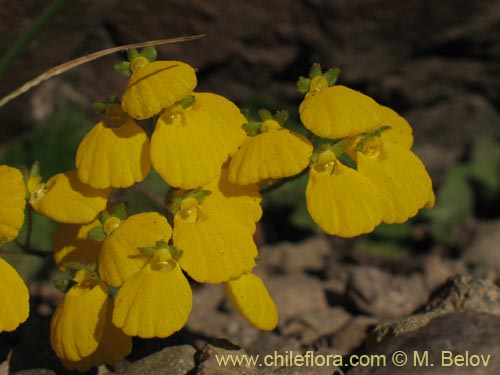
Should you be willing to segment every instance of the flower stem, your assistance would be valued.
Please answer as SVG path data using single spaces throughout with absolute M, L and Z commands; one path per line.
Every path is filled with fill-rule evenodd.
M 52 20 L 55 16 L 70 0 L 54 0 L 48 7 L 47 6 L 38 17 L 30 26 L 14 43 L 0 61 L 0 79 L 4 76 L 16 58 L 21 55 L 31 42 L 37 35 L 42 28 Z

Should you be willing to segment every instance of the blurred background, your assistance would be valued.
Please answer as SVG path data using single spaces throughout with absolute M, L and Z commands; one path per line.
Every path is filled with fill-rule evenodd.
M 71 0 L 35 38 L 0 81 L 0 98 L 39 73 L 68 60 L 117 45 L 203 33 L 208 36 L 200 40 L 158 47 L 160 58 L 186 61 L 198 70 L 198 91 L 211 91 L 225 96 L 245 108 L 289 109 L 292 128 L 297 126 L 297 109 L 302 97 L 295 89 L 296 78 L 307 73 L 312 63 L 317 62 L 326 67 L 338 66 L 343 69 L 338 82 L 370 95 L 380 103 L 391 107 L 408 119 L 414 129 L 415 141 L 414 150 L 424 162 L 433 179 L 437 195 L 436 207 L 401 225 L 381 225 L 374 234 L 353 240 L 327 239 L 343 258 L 351 262 L 366 262 L 404 271 L 414 269 L 420 256 L 438 253 L 448 259 L 467 259 L 466 267 L 478 269 L 496 280 L 500 268 L 500 186 L 500 3 L 496 0 L 406 0 L 337 0 L 215 1 L 147 0 L 130 2 L 115 0 Z M 44 83 L 0 109 L 0 163 L 28 167 L 35 159 L 41 162 L 42 175 L 47 178 L 55 173 L 74 168 L 74 155 L 80 139 L 100 117 L 91 110 L 91 103 L 122 92 L 127 79 L 113 72 L 113 65 L 123 60 L 124 55 L 114 54 L 87 64 Z M 264 201 L 265 213 L 257 238 L 259 245 L 301 241 L 318 233 L 307 214 L 303 196 L 306 180 L 302 178 L 269 195 Z M 37 0 L 23 2 L 0 0 L 0 52 L 4 53 L 50 2 Z M 34 241 L 40 249 L 49 250 L 51 234 L 56 228 L 48 221 L 35 215 Z M 148 197 L 129 195 L 130 211 L 158 208 Z M 142 185 L 161 196 L 167 188 L 153 173 Z M 23 266 L 28 277 L 42 278 L 47 276 L 40 264 Z

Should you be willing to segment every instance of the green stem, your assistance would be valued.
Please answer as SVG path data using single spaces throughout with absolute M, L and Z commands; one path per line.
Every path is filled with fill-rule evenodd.
M 54 17 L 70 0 L 54 0 L 38 17 L 31 25 L 15 42 L 0 61 L 0 79 L 4 76 L 14 61 L 27 47 L 45 25 L 51 21 Z

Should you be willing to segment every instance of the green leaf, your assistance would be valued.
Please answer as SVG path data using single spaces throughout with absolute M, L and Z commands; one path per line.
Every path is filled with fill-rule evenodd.
M 435 207 L 433 209 L 426 211 L 426 216 L 430 218 L 431 222 L 431 232 L 437 240 L 447 245 L 451 245 L 455 242 L 458 232 L 469 218 L 473 215 L 474 203 L 474 195 L 468 179 L 470 172 L 469 166 L 465 165 L 461 165 L 452 169 L 447 173 L 443 182 L 437 194 Z
M 483 136 L 475 139 L 472 144 L 470 168 L 470 176 L 489 191 L 496 191 L 500 189 L 500 145 L 491 137 Z

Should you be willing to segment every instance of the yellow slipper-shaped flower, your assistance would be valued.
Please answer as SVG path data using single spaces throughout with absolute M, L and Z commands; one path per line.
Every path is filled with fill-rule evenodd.
M 58 174 L 52 177 L 44 184 L 39 185 L 31 192 L 30 203 L 34 210 L 41 214 L 58 222 L 72 224 L 84 224 L 93 221 L 98 215 L 102 211 L 106 208 L 107 200 L 112 189 L 95 189 L 81 182 L 78 178 L 76 170 L 72 170 L 64 173 Z
M 312 218 L 326 233 L 343 237 L 351 237 L 370 232 L 381 222 L 382 214 L 381 198 L 377 188 L 368 178 L 338 161 L 332 151 L 326 151 L 319 156 L 318 162 L 311 167 L 306 193 L 307 208 Z
M 146 132 L 117 105 L 113 104 L 108 107 L 105 117 L 85 136 L 78 148 L 76 156 L 76 163 L 79 179 L 94 188 L 103 189 L 111 187 L 122 188 L 128 187 L 145 179 L 151 167 L 149 152 L 150 148 L 150 143 Z
M 0 332 L 7 331 L 14 331 L 21 323 L 25 322 L 29 314 L 29 292 L 24 282 L 14 268 L 7 263 L 7 262 L 0 258 Z
M 353 136 L 374 130 L 380 126 L 382 117 L 380 106 L 371 98 L 359 92 L 340 85 L 329 87 L 324 88 L 314 91 L 310 91 L 301 104 L 299 110 L 301 120 L 305 127 L 318 136 L 331 139 L 338 139 Z M 318 79 L 325 79 L 321 75 Z
M 199 282 L 218 283 L 240 277 L 243 273 L 251 271 L 255 264 L 255 258 L 258 254 L 250 229 L 232 216 L 222 211 L 211 212 L 194 198 L 187 198 L 182 203 L 180 211 L 175 214 L 173 236 L 174 245 L 183 252 L 179 262 L 182 268 L 195 280 Z
M 172 234 L 172 230 L 165 217 L 155 212 L 145 212 L 128 217 L 125 221 L 121 222 L 116 218 L 112 217 L 110 222 L 104 222 L 105 231 L 108 232 L 108 236 L 103 242 L 98 261 L 100 277 L 109 284 L 113 286 L 119 286 L 134 274 L 140 271 L 147 262 L 149 258 L 140 253 L 139 249 L 151 247 L 155 246 L 157 241 L 164 241 L 168 242 Z M 113 230 L 110 234 L 108 227 L 114 226 Z
M 413 216 L 431 200 L 432 182 L 423 164 L 415 154 L 406 148 L 389 142 L 383 142 L 380 138 L 376 137 L 365 146 L 366 154 L 362 152 L 357 152 L 357 163 L 359 173 L 367 177 L 379 190 L 382 202 L 383 212 L 382 220 L 386 223 L 401 223 Z
M 98 347 L 104 332 L 106 311 L 108 302 L 108 292 L 106 284 L 90 277 L 88 271 L 82 270 L 78 272 L 73 280 L 77 283 L 69 290 L 60 304 L 54 313 L 51 323 L 51 335 L 50 339 L 52 347 L 58 357 L 65 360 L 75 362 L 79 361 L 89 356 L 96 351 Z
M 4 165 L 0 165 L 0 244 L 11 241 L 16 238 L 24 221 L 24 210 L 26 202 L 26 188 L 24 182 L 22 173 L 15 168 Z
M 196 188 L 207 183 L 219 175 L 222 165 L 228 158 L 245 140 L 246 135 L 242 127 L 246 120 L 235 105 L 223 97 L 209 93 L 195 93 L 195 103 L 186 109 L 176 106 L 167 111 L 159 118 L 151 140 L 151 157 L 154 168 L 169 185 L 186 189 Z
M 193 68 L 187 64 L 179 61 L 161 61 L 149 62 L 145 57 L 139 56 L 132 61 L 131 66 L 132 74 L 129 80 L 121 101 L 123 110 L 132 117 L 139 120 L 146 119 L 158 114 L 161 110 L 171 106 L 187 96 L 194 90 L 197 82 L 195 72 Z
M 249 228 L 250 232 L 255 233 L 255 223 L 259 221 L 262 215 L 262 211 L 261 204 L 262 198 L 257 184 L 243 185 L 234 184 L 228 181 L 228 169 L 224 168 L 221 172 L 220 176 L 216 178 L 200 189 L 210 191 L 210 195 L 205 197 L 203 201 L 203 205 L 206 210 L 210 212 L 225 212 L 241 222 L 244 225 Z
M 145 338 L 158 337 L 166 337 L 181 329 L 185 324 L 192 309 L 192 293 L 188 282 L 177 262 L 172 258 L 167 250 L 157 250 L 148 264 L 140 271 L 126 280 L 116 296 L 116 305 L 113 317 L 113 323 L 128 335 Z
M 381 115 L 382 113 L 381 125 L 386 125 L 390 126 L 390 129 L 385 130 L 381 133 L 381 137 L 384 142 L 391 142 L 396 144 L 402 147 L 407 149 L 411 149 L 413 142 L 413 132 L 411 127 L 407 120 L 401 116 L 389 107 L 381 106 Z
M 94 220 L 92 223 L 84 225 L 66 224 L 60 224 L 54 236 L 53 241 L 54 260 L 56 264 L 62 271 L 66 271 L 64 264 L 71 263 L 78 263 L 88 265 L 97 263 L 101 247 L 101 243 L 88 238 L 89 232 L 100 224 L 98 220 Z
M 229 170 L 229 181 L 236 184 L 244 185 L 256 183 L 268 179 L 277 179 L 292 176 L 299 173 L 308 166 L 313 147 L 307 138 L 283 128 L 277 121 L 270 119 L 263 122 L 260 129 L 261 133 L 253 137 L 248 137 L 247 140 L 233 156 L 230 163 Z
M 253 273 L 247 273 L 235 280 L 228 281 L 224 285 L 225 291 L 229 299 L 239 312 L 244 317 L 254 326 L 262 330 L 271 330 L 275 328 L 278 322 L 278 315 L 276 307 L 265 286 L 261 279 Z
M 112 323 L 112 316 L 114 309 L 114 300 L 108 299 L 106 310 L 104 326 L 103 332 L 97 348 L 91 355 L 78 361 L 71 361 L 64 359 L 60 359 L 65 367 L 70 370 L 76 369 L 81 372 L 87 371 L 93 367 L 98 367 L 104 364 L 114 365 L 125 358 L 131 351 L 132 347 L 132 338 L 124 333 Z

